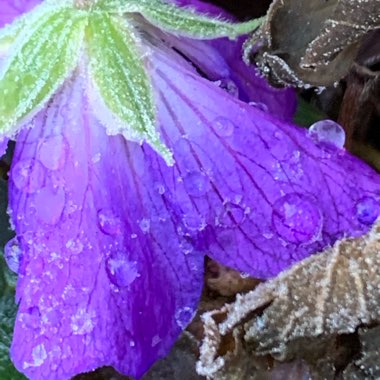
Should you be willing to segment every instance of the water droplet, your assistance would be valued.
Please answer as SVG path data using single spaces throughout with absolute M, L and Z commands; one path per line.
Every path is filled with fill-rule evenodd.
M 23 255 L 23 254 L 18 242 L 18 240 L 16 237 L 7 242 L 4 248 L 4 257 L 9 268 L 9 269 L 15 273 L 19 273 L 19 271 Z
M 345 139 L 345 132 L 343 128 L 337 123 L 331 120 L 321 120 L 311 125 L 309 129 L 309 134 L 315 141 L 319 142 L 328 143 L 333 145 L 341 149 L 344 147 Z
M 101 231 L 109 235 L 116 235 L 120 233 L 122 229 L 122 227 L 121 220 L 117 217 L 115 216 L 111 210 L 102 209 L 98 211 L 97 215 L 98 225 Z
M 375 199 L 371 197 L 366 196 L 359 200 L 359 201 L 356 206 L 356 210 L 358 219 L 361 223 L 368 225 L 372 225 L 379 216 L 380 214 L 380 206 L 379 202 Z
M 213 126 L 216 132 L 219 136 L 226 137 L 232 136 L 234 132 L 235 128 L 235 124 L 230 120 L 224 117 L 220 117 L 222 116 L 216 118 L 213 122 Z
M 76 314 L 71 316 L 71 322 L 70 326 L 74 335 L 82 335 L 90 333 L 94 329 L 96 322 L 96 315 L 95 311 L 87 312 L 84 307 L 80 307 L 77 311 Z
M 130 261 L 126 259 L 120 254 L 118 255 L 112 255 L 106 259 L 106 268 L 108 276 L 111 282 L 115 285 L 119 287 L 127 287 L 133 283 L 140 275 L 138 271 L 137 261 Z
M 265 103 L 259 102 L 249 102 L 249 106 L 250 105 L 262 111 L 267 112 L 268 112 L 268 107 Z
M 321 212 L 313 200 L 305 195 L 296 193 L 291 193 L 280 198 L 273 204 L 272 224 L 279 235 L 288 242 L 299 244 L 310 243 L 314 242 L 319 238 L 323 224 L 323 217 Z
M 202 216 L 194 214 L 185 214 L 183 217 L 183 222 L 186 228 L 191 231 L 202 231 L 206 226 L 205 220 Z
M 161 195 L 163 195 L 165 193 L 165 189 L 164 185 L 160 183 L 156 183 L 154 186 L 155 190 Z
M 84 247 L 83 243 L 78 239 L 71 239 L 67 241 L 66 246 L 73 254 L 78 254 L 82 252 Z
M 65 163 L 68 149 L 67 143 L 62 135 L 57 135 L 46 138 L 39 147 L 38 156 L 39 161 L 48 169 L 52 170 L 56 170 L 63 167 Z
M 27 193 L 33 193 L 40 189 L 43 185 L 45 174 L 45 170 L 39 161 L 36 161 L 33 159 L 29 160 L 25 160 L 19 161 L 13 166 L 11 176 L 14 183 L 17 188 Z
M 181 329 L 185 329 L 187 325 L 188 325 L 193 318 L 195 314 L 195 311 L 189 307 L 184 307 L 182 308 L 177 310 L 175 314 L 175 319 L 177 324 Z
M 63 188 L 52 189 L 49 187 L 44 187 L 36 193 L 34 200 L 37 211 L 37 218 L 41 221 L 48 224 L 54 225 L 59 221 L 65 205 L 65 193 Z
M 145 233 L 149 232 L 150 228 L 150 220 L 145 218 L 144 218 L 139 222 L 139 226 L 141 230 Z
M 181 243 L 180 246 L 182 253 L 186 255 L 190 254 L 194 250 L 193 246 L 190 242 L 186 241 L 185 241 Z
M 195 172 L 191 172 L 185 176 L 184 180 L 184 185 L 187 192 L 190 196 L 196 197 L 200 197 L 206 194 L 209 189 L 209 181 L 207 177 L 203 174 L 199 172 L 193 171 Z
M 220 214 L 217 218 L 216 222 L 218 226 L 219 225 L 227 227 L 232 227 L 241 225 L 245 220 L 251 209 L 242 206 L 236 203 L 230 202 L 226 202 L 223 209 L 222 209 Z

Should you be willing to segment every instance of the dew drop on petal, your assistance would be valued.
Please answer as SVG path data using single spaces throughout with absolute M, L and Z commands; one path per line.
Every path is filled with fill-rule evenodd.
M 137 262 L 128 260 L 122 257 L 122 255 L 112 255 L 106 259 L 106 268 L 107 274 L 111 282 L 118 287 L 124 288 L 129 286 L 140 276 L 138 270 Z
M 141 221 L 140 219 L 139 226 L 142 232 L 146 233 L 149 232 L 150 228 L 150 220 L 145 218 L 144 217 Z
M 205 220 L 202 216 L 195 214 L 185 214 L 183 217 L 183 222 L 186 228 L 190 231 L 202 231 L 206 226 Z
M 71 316 L 71 322 L 70 326 L 74 335 L 82 335 L 90 333 L 94 329 L 96 322 L 96 313 L 93 311 L 88 312 L 84 307 L 80 307 L 75 314 Z
M 219 217 L 218 215 L 216 221 L 217 225 L 225 227 L 232 227 L 241 225 L 245 221 L 246 217 L 249 212 L 249 208 L 242 207 L 241 205 L 231 202 L 226 202 L 223 209 L 221 211 Z
M 220 116 L 214 120 L 212 125 L 213 125 L 215 132 L 220 136 L 224 137 L 228 137 L 233 135 L 235 129 L 235 125 L 230 119 Z
M 372 197 L 366 196 L 359 200 L 359 201 L 356 206 L 357 217 L 358 217 L 359 222 L 363 223 L 364 224 L 369 225 L 373 224 L 380 214 L 380 205 L 378 201 Z
M 323 224 L 323 216 L 320 210 L 313 201 L 313 200 L 305 195 L 297 193 L 291 193 L 280 198 L 273 204 L 272 223 L 274 228 L 280 236 L 288 242 L 298 244 L 312 243 L 319 238 Z
M 310 126 L 309 131 L 310 136 L 317 142 L 329 143 L 341 149 L 344 147 L 345 139 L 345 132 L 343 128 L 337 123 L 331 120 L 322 120 L 315 123 Z
M 102 209 L 98 211 L 97 216 L 98 225 L 101 231 L 109 235 L 116 235 L 120 233 L 122 229 L 122 227 L 121 220 L 117 217 L 115 216 L 111 210 Z
M 65 163 L 68 150 L 67 143 L 62 135 L 57 135 L 46 138 L 39 147 L 38 156 L 39 161 L 48 169 L 52 170 L 56 170 L 63 167 Z
M 17 188 L 27 193 L 33 193 L 40 189 L 43 185 L 45 174 L 45 170 L 39 161 L 33 159 L 27 160 L 18 161 L 12 169 L 11 176 L 14 183 Z
M 196 197 L 200 197 L 205 195 L 209 189 L 209 179 L 203 174 L 199 172 L 194 171 L 189 173 L 183 178 L 185 189 L 190 196 Z
M 237 85 L 233 80 L 229 79 L 222 79 L 216 82 L 215 82 L 220 88 L 224 90 L 233 97 L 235 98 L 239 98 L 239 89 Z
M 83 250 L 84 246 L 82 242 L 78 239 L 71 239 L 66 242 L 66 248 L 74 254 L 80 254 Z
M 195 314 L 194 310 L 189 307 L 184 307 L 179 309 L 178 309 L 175 314 L 175 319 L 178 326 L 182 329 L 186 328 L 186 327 L 190 322 L 193 318 Z
M 4 257 L 9 269 L 15 273 L 18 273 L 20 268 L 21 262 L 23 256 L 22 251 L 19 245 L 18 240 L 16 237 L 7 242 L 7 243 L 4 248 Z

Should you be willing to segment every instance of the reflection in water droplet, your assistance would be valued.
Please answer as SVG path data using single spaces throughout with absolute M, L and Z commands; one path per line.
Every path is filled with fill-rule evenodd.
M 41 221 L 45 223 L 54 225 L 58 222 L 60 218 L 65 205 L 65 193 L 63 188 L 52 189 L 49 187 L 44 187 L 35 194 L 34 203 L 37 210 L 37 218 Z
M 68 148 L 67 144 L 62 135 L 58 135 L 49 137 L 44 140 L 39 148 L 38 154 L 38 158 L 41 163 L 48 169 L 52 170 L 56 170 L 64 166 L 66 159 Z
M 268 107 L 265 103 L 257 102 L 258 103 L 254 102 L 249 102 L 249 106 L 250 105 L 262 111 L 267 112 L 268 112 Z
M 175 319 L 178 326 L 183 329 L 188 325 L 193 318 L 195 314 L 194 310 L 189 307 L 184 307 L 179 309 L 178 309 L 175 314 Z
M 366 196 L 361 199 L 360 199 L 356 206 L 357 216 L 359 221 L 364 224 L 369 225 L 373 224 L 380 214 L 380 206 L 379 201 L 371 197 Z
M 21 262 L 23 256 L 22 251 L 19 245 L 18 240 L 16 237 L 7 242 L 4 248 L 4 257 L 9 269 L 15 273 L 19 273 Z
M 36 161 L 33 159 L 27 160 L 18 161 L 12 168 L 11 176 L 12 180 L 17 188 L 27 193 L 34 193 L 43 186 L 44 178 L 45 174 L 45 170 L 39 161 Z
M 111 282 L 115 285 L 119 287 L 127 287 L 133 283 L 140 275 L 138 270 L 137 261 L 130 261 L 126 259 L 121 254 L 117 255 L 118 254 L 109 256 L 106 261 L 106 266 L 107 274 Z
M 333 145 L 341 149 L 344 147 L 345 139 L 345 131 L 340 125 L 335 122 L 331 120 L 321 120 L 311 125 L 309 129 L 309 134 L 315 141 L 319 142 L 328 143 Z
M 209 181 L 207 177 L 203 174 L 199 172 L 191 172 L 185 176 L 184 180 L 184 185 L 187 192 L 190 196 L 196 197 L 200 197 L 206 194 L 209 189 Z
M 121 220 L 117 217 L 115 216 L 111 210 L 103 209 L 102 209 L 98 211 L 97 216 L 98 225 L 101 231 L 109 235 L 116 235 L 120 233 L 122 229 Z
M 297 244 L 311 243 L 315 241 L 319 238 L 323 224 L 323 217 L 321 212 L 313 200 L 303 194 L 291 193 L 280 198 L 273 204 L 272 223 L 278 234 L 284 239 L 289 242 Z
M 234 132 L 235 128 L 235 124 L 230 120 L 224 117 L 220 117 L 222 116 L 216 118 L 213 122 L 213 126 L 216 132 L 219 136 L 226 137 L 232 136 Z

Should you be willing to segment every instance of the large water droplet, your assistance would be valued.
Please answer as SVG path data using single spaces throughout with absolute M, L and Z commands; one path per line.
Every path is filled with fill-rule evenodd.
M 189 307 L 185 307 L 178 309 L 175 314 L 175 319 L 178 326 L 182 329 L 186 328 L 186 327 L 193 318 L 195 314 L 194 310 Z
M 98 225 L 101 231 L 109 235 L 116 235 L 120 233 L 122 229 L 121 221 L 119 218 L 115 216 L 111 210 L 102 209 L 98 211 L 97 215 Z
M 275 229 L 282 238 L 289 242 L 298 244 L 311 243 L 315 241 L 319 238 L 323 224 L 323 217 L 321 212 L 313 200 L 305 195 L 296 193 L 292 193 L 284 196 L 277 200 L 273 205 L 272 222 Z
M 133 283 L 140 275 L 138 270 L 137 261 L 130 261 L 120 255 L 112 255 L 106 259 L 106 268 L 108 276 L 111 282 L 115 285 L 119 287 L 127 287 Z
M 38 154 L 38 158 L 43 165 L 48 169 L 52 170 L 56 170 L 64 166 L 66 159 L 68 148 L 66 141 L 62 135 L 58 135 L 49 137 L 44 140 L 39 148 Z
M 200 197 L 206 194 L 209 189 L 209 181 L 207 177 L 203 174 L 199 172 L 194 171 L 187 174 L 184 179 L 184 185 L 187 192 L 190 196 L 196 197 Z
M 213 126 L 216 132 L 219 136 L 226 137 L 232 136 L 232 133 L 233 135 L 235 128 L 235 124 L 229 119 L 221 116 L 216 118 L 213 122 Z
M 63 189 L 64 188 L 52 189 L 49 187 L 44 187 L 36 193 L 34 200 L 37 211 L 37 216 L 40 221 L 50 224 L 54 225 L 58 222 L 60 218 L 65 205 L 65 193 Z
M 309 129 L 309 134 L 315 141 L 319 142 L 328 143 L 333 145 L 341 149 L 344 147 L 345 139 L 345 131 L 340 125 L 335 122 L 331 120 L 321 120 L 311 125 Z
M 18 189 L 28 193 L 34 193 L 43 186 L 44 178 L 45 174 L 45 170 L 39 161 L 36 161 L 33 159 L 29 160 L 25 160 L 19 161 L 13 166 L 12 170 L 11 177 L 15 185 Z
M 9 269 L 15 273 L 19 273 L 21 262 L 23 256 L 22 251 L 19 245 L 18 240 L 16 237 L 7 242 L 4 248 L 4 257 L 9 268 Z
M 380 206 L 379 201 L 371 197 L 367 196 L 359 200 L 359 201 L 356 206 L 357 216 L 359 221 L 364 224 L 369 225 L 373 224 L 380 214 Z

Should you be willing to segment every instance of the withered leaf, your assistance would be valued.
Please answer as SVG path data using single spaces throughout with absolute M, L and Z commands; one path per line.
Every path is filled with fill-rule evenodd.
M 273 83 L 279 85 L 291 85 L 299 87 L 318 86 L 329 86 L 346 75 L 357 53 L 361 38 L 367 33 L 380 27 L 380 0 L 312 0 L 308 1 L 300 0 L 274 0 L 268 12 L 266 22 L 246 45 L 245 54 L 246 58 L 253 57 L 261 71 L 268 76 Z
M 225 364 L 225 360 L 233 355 L 232 351 L 221 356 L 220 345 L 227 337 L 241 335 L 255 357 L 267 355 L 278 360 L 310 359 L 310 355 L 314 355 L 314 364 L 318 361 L 325 350 L 336 350 L 336 339 L 350 339 L 358 326 L 373 324 L 380 321 L 380 221 L 378 221 L 369 233 L 361 237 L 341 240 L 332 247 L 302 261 L 273 279 L 259 285 L 252 291 L 236 298 L 235 302 L 203 316 L 205 335 L 197 368 L 204 374 L 220 372 Z M 343 350 L 339 355 L 345 360 L 351 353 Z M 326 362 L 326 371 L 334 370 L 333 366 Z

